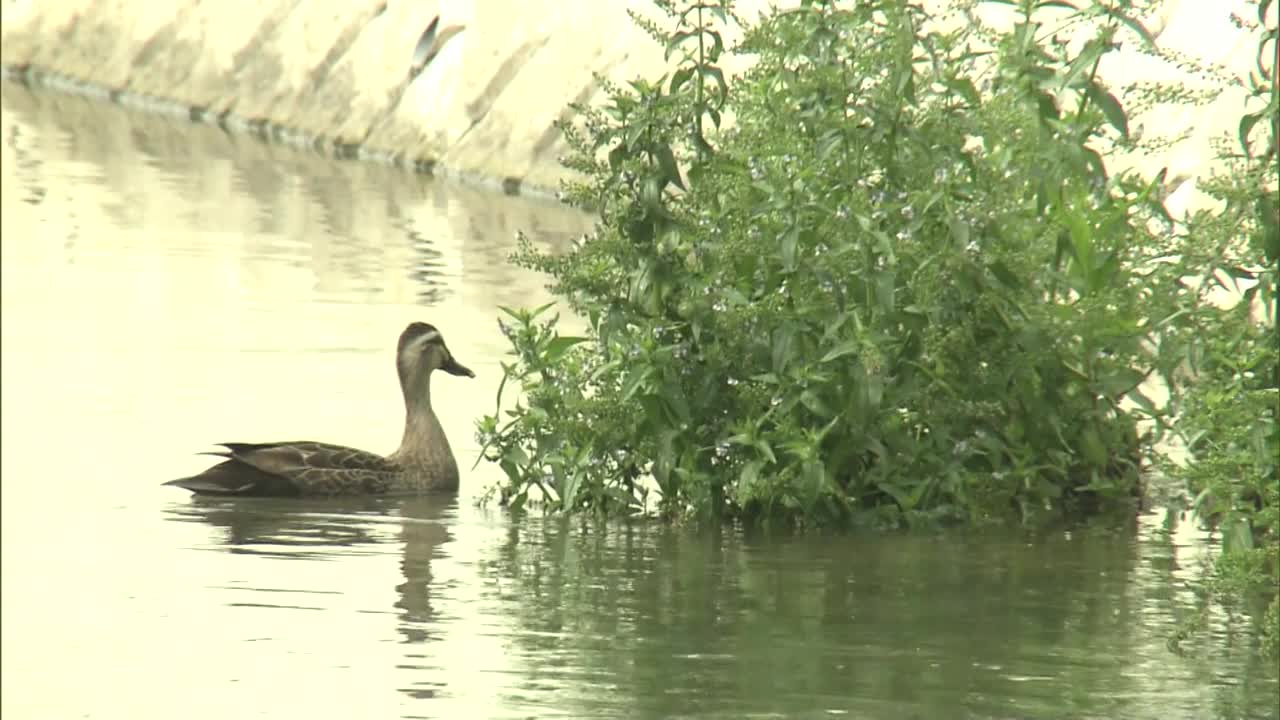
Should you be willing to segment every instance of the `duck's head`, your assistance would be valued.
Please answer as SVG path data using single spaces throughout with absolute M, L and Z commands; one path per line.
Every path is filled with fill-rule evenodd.
M 419 378 L 426 378 L 434 370 L 439 369 L 454 375 L 474 378 L 475 374 L 469 369 L 456 361 L 447 347 L 441 333 L 432 325 L 421 322 L 413 322 L 408 325 L 399 338 L 397 350 L 397 366 L 402 386 L 407 388 Z

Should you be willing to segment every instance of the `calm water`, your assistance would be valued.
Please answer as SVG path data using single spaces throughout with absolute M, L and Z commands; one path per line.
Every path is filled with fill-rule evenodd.
M 473 502 L 499 476 L 486 464 L 467 471 L 477 454 L 471 422 L 492 405 L 504 345 L 495 327 L 496 305 L 544 302 L 542 280 L 504 265 L 516 229 L 553 248 L 587 227 L 586 219 L 562 209 L 448 186 L 377 167 L 338 163 L 221 134 L 5 84 L 2 115 L 3 429 L 3 714 L 5 718 L 375 718 L 476 717 L 1229 718 L 1277 716 L 1277 668 L 1253 658 L 1245 638 L 1225 632 L 1221 609 L 1212 609 L 1213 634 L 1173 654 L 1165 644 L 1179 616 L 1197 611 L 1189 588 L 1209 541 L 1192 527 L 1147 516 L 1130 526 L 1027 535 L 777 537 L 689 531 L 645 523 L 604 525 L 533 517 L 518 521 Z M 399 440 L 401 413 L 391 348 L 402 325 L 417 318 L 436 323 L 477 380 L 437 377 L 433 394 L 465 474 L 458 500 L 200 502 L 159 482 L 203 469 L 209 442 L 309 437 L 387 451 Z

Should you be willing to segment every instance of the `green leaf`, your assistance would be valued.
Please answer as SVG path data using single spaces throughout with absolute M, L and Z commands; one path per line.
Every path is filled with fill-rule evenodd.
M 1257 211 L 1261 233 L 1261 238 L 1262 249 L 1269 263 L 1275 264 L 1280 262 L 1280 211 L 1271 193 L 1262 192 L 1257 199 Z
M 1101 378 L 1098 383 L 1099 390 L 1108 397 L 1117 398 L 1134 390 L 1145 380 L 1147 374 L 1133 368 L 1121 367 L 1113 370 L 1107 375 Z
M 1129 139 L 1129 132 L 1127 116 L 1122 106 L 1116 97 L 1095 81 L 1090 81 L 1086 86 L 1086 93 L 1099 107 L 1108 121 L 1125 139 Z
M 658 440 L 658 449 L 657 456 L 653 464 L 653 470 L 654 478 L 665 495 L 669 495 L 673 488 L 671 482 L 671 472 L 675 462 L 675 454 L 673 444 L 676 431 L 669 431 L 660 434 Z
M 683 85 L 689 81 L 693 77 L 694 69 L 692 66 L 685 66 L 676 71 L 672 76 L 668 92 L 672 95 L 678 94 Z
M 771 352 L 772 368 L 775 373 L 784 373 L 794 357 L 794 338 L 795 334 L 792 329 L 784 327 L 777 330 L 774 334 Z
M 1021 290 L 1023 286 L 1022 280 L 1010 270 L 1006 264 L 1002 261 L 997 261 L 989 264 L 988 269 L 997 280 L 1006 287 L 1012 290 Z
M 863 386 L 865 393 L 865 399 L 868 407 L 873 410 L 878 409 L 883 398 L 884 384 L 882 376 L 878 373 L 867 373 Z
M 619 487 L 612 486 L 605 489 L 605 493 L 616 502 L 628 508 L 635 508 L 640 506 L 639 501 L 631 494 Z
M 1239 266 L 1227 266 L 1222 268 L 1224 272 L 1235 279 L 1252 280 L 1256 279 L 1256 276 L 1254 272 Z
M 1106 182 L 1108 178 L 1105 164 L 1100 154 L 1091 148 L 1085 147 L 1082 151 L 1087 166 L 1093 174 L 1093 179 L 1100 184 Z
M 1068 211 L 1067 216 L 1068 228 L 1070 236 L 1070 248 L 1072 255 L 1072 262 L 1069 268 L 1069 273 L 1077 285 L 1076 290 L 1082 294 L 1089 294 L 1093 289 L 1089 283 L 1092 278 L 1091 272 L 1093 265 L 1093 246 L 1090 232 L 1085 220 L 1077 213 Z
M 1157 48 L 1155 37 L 1150 32 L 1142 23 L 1118 10 L 1099 3 L 1097 6 L 1102 8 L 1105 13 L 1123 23 L 1140 36 L 1148 48 L 1153 50 Z
M 784 268 L 788 271 L 793 271 L 796 266 L 796 254 L 797 244 L 799 237 L 799 229 L 796 225 L 792 225 L 782 233 L 779 239 L 781 246 L 781 257 Z
M 511 373 L 511 366 L 506 363 L 501 363 L 503 368 L 503 374 L 496 392 L 495 409 L 495 416 L 500 412 L 501 408 L 502 398 L 506 383 Z
M 1249 136 L 1254 126 L 1259 121 L 1265 116 L 1266 110 L 1244 115 L 1240 118 L 1238 130 L 1238 138 L 1246 157 L 1251 157 L 1251 149 L 1249 140 Z
M 1136 404 L 1150 416 L 1155 417 L 1162 415 L 1161 411 L 1157 408 L 1154 402 L 1144 393 L 1137 387 L 1127 393 L 1125 396 Z
M 805 463 L 802 470 L 803 484 L 809 503 L 816 501 L 825 485 L 826 473 L 825 464 L 820 460 L 815 459 Z
M 720 68 L 712 66 L 703 66 L 699 68 L 700 74 L 705 78 L 709 78 L 715 82 L 718 88 L 717 105 L 722 105 L 727 98 L 728 92 L 727 84 L 725 80 L 723 72 Z
M 625 144 L 619 144 L 610 150 L 608 154 L 608 160 L 610 169 L 615 175 L 620 171 L 622 163 L 626 156 L 627 148 Z
M 832 416 L 830 409 L 822 399 L 812 390 L 806 390 L 801 393 L 800 400 L 804 406 L 816 415 L 823 418 L 827 418 Z
M 499 466 L 513 483 L 518 483 L 522 482 L 521 472 L 518 466 L 506 460 L 499 461 Z
M 844 136 L 842 127 L 835 127 L 825 132 L 817 139 L 816 146 L 817 156 L 819 160 L 825 160 L 837 149 L 841 147 Z
M 904 511 L 910 511 L 916 507 L 929 485 L 929 481 L 921 481 L 909 488 L 896 483 L 882 482 L 876 483 L 876 487 L 893 498 Z
M 605 374 L 613 371 L 621 365 L 621 360 L 612 360 L 595 368 L 588 378 L 588 382 L 596 382 Z
M 1103 467 L 1108 460 L 1106 447 L 1103 443 L 1096 427 L 1088 424 L 1080 434 L 1080 449 L 1086 460 L 1095 467 Z
M 855 340 L 851 339 L 841 343 L 827 352 L 821 359 L 819 363 L 826 363 L 850 354 L 856 353 L 859 348 L 859 343 Z
M 641 186 L 640 199 L 643 206 L 651 210 L 659 208 L 661 205 L 662 189 L 667 179 L 662 172 L 646 176 L 643 180 Z M 650 226 L 650 240 L 652 237 L 653 228 Z
M 667 43 L 664 54 L 664 60 L 669 60 L 671 56 L 679 47 L 682 43 L 696 36 L 698 31 L 687 30 L 673 33 Z
M 777 459 L 769 443 L 761 439 L 756 441 L 754 445 L 762 454 L 768 458 L 769 462 L 775 464 L 777 463 Z
M 1038 92 L 1033 95 L 1042 120 L 1056 120 L 1061 116 L 1056 102 L 1052 95 L 1042 92 Z
M 959 247 L 967 247 L 970 237 L 970 228 L 968 224 L 955 216 L 951 216 L 946 220 L 952 236 Z
M 629 374 L 622 389 L 622 401 L 624 402 L 630 399 L 648 379 L 653 371 L 653 367 L 644 367 L 636 370 Z
M 1233 554 L 1253 549 L 1254 545 L 1253 533 L 1248 517 L 1241 513 L 1232 511 L 1228 513 L 1221 525 L 1223 554 Z
M 981 102 L 979 93 L 975 85 L 970 79 L 963 77 L 956 77 L 954 78 L 947 78 L 944 82 L 945 86 L 956 92 L 967 102 L 972 106 L 978 106 Z
M 760 471 L 763 466 L 761 461 L 755 460 L 747 463 L 743 466 L 739 479 L 739 492 L 749 495 L 753 492 L 753 487 L 758 480 Z
M 738 306 L 744 306 L 750 304 L 750 300 L 737 288 L 730 287 L 722 290 L 722 297 L 729 305 Z
M 522 510 L 528 499 L 528 495 L 527 490 L 523 489 L 517 493 L 509 500 L 508 505 L 510 512 L 514 513 L 518 513 Z
M 891 271 L 882 271 L 876 273 L 874 280 L 875 297 L 880 310 L 886 314 L 893 312 L 895 303 L 895 282 L 896 274 Z
M 1077 57 L 1070 63 L 1060 82 L 1060 88 L 1075 87 L 1076 81 L 1086 73 L 1092 71 L 1097 61 L 1107 50 L 1107 45 L 1095 38 L 1087 41 Z
M 584 474 L 581 468 L 572 468 L 566 475 L 563 485 L 564 491 L 561 498 L 562 509 L 568 510 L 578 505 L 578 496 L 583 484 L 582 482 Z
M 677 423 L 670 408 L 661 398 L 654 394 L 645 394 L 640 396 L 639 401 L 641 406 L 644 410 L 644 416 L 657 426 L 665 428 L 675 427 Z
M 684 190 L 686 189 L 673 153 L 669 144 L 662 144 L 655 151 L 656 158 L 663 173 L 665 182 L 669 182 Z
M 542 355 L 542 361 L 548 365 L 552 365 L 559 361 L 573 346 L 589 339 L 585 337 L 569 336 L 559 336 L 552 339 L 548 344 Z
M 663 388 L 665 389 L 662 398 L 668 410 L 677 423 L 686 423 L 690 422 L 692 418 L 691 411 L 687 398 L 680 390 L 678 386 L 674 384 L 669 384 Z
M 1104 289 L 1111 285 L 1116 276 L 1119 272 L 1119 257 L 1114 253 L 1107 253 L 1102 261 L 1091 271 L 1089 283 L 1092 288 L 1099 290 Z

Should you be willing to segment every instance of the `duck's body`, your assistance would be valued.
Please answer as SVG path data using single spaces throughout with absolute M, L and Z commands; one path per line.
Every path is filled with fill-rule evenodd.
M 413 323 L 402 333 L 397 350 L 397 365 L 406 406 L 405 430 L 400 447 L 388 457 L 343 446 L 311 441 L 264 443 L 223 443 L 224 451 L 209 453 L 228 458 L 199 474 L 165 483 L 205 495 L 269 496 L 362 495 L 407 494 L 456 491 L 460 480 L 457 465 L 442 427 L 430 404 L 430 373 L 437 368 L 455 375 L 474 377 L 474 373 L 455 361 L 435 328 L 424 323 Z

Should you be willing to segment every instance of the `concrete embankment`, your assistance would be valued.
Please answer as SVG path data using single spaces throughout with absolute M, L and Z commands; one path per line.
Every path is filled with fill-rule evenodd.
M 363 157 L 502 185 L 508 191 L 553 190 L 565 173 L 557 161 L 564 149 L 554 121 L 563 117 L 570 102 L 592 100 L 600 90 L 592 73 L 623 80 L 655 69 L 663 63 L 662 50 L 628 18 L 627 9 L 649 7 L 649 2 L 582 0 L 471 1 L 451 2 L 376 0 L 321 1 L 305 0 L 223 0 L 217 3 L 78 0 L 50 3 L 23 0 L 5 3 L 0 57 L 10 77 L 180 115 L 342 155 Z M 435 19 L 432 39 L 417 46 Z
M 593 102 L 601 97 L 595 74 L 619 81 L 661 73 L 663 50 L 629 18 L 628 11 L 655 12 L 649 0 L 223 0 L 219 2 L 131 0 L 5 0 L 0 57 L 8 77 L 165 112 L 343 156 L 355 156 L 501 187 L 508 192 L 552 192 L 567 174 L 558 161 L 565 148 L 555 122 L 566 117 L 570 102 Z M 1231 13 L 1256 17 L 1256 9 L 1243 1 L 1168 0 L 1148 22 L 1162 46 L 1247 74 L 1252 68 L 1258 40 L 1230 23 Z M 1169 177 L 1200 175 L 1214 160 L 1209 140 L 1233 132 L 1243 94 L 1234 89 L 1212 106 L 1155 107 L 1130 123 L 1180 140 L 1162 155 L 1135 160 L 1148 175 L 1165 166 Z M 1205 82 L 1127 48 L 1104 63 L 1103 76 L 1113 84 L 1157 80 L 1203 87 Z M 769 3 L 765 0 L 739 0 L 735 6 L 740 17 L 752 18 Z M 983 13 L 1008 14 L 1009 8 L 992 4 Z M 725 58 L 729 70 L 740 68 L 742 59 Z M 943 0 L 929 0 L 931 8 L 948 4 Z

